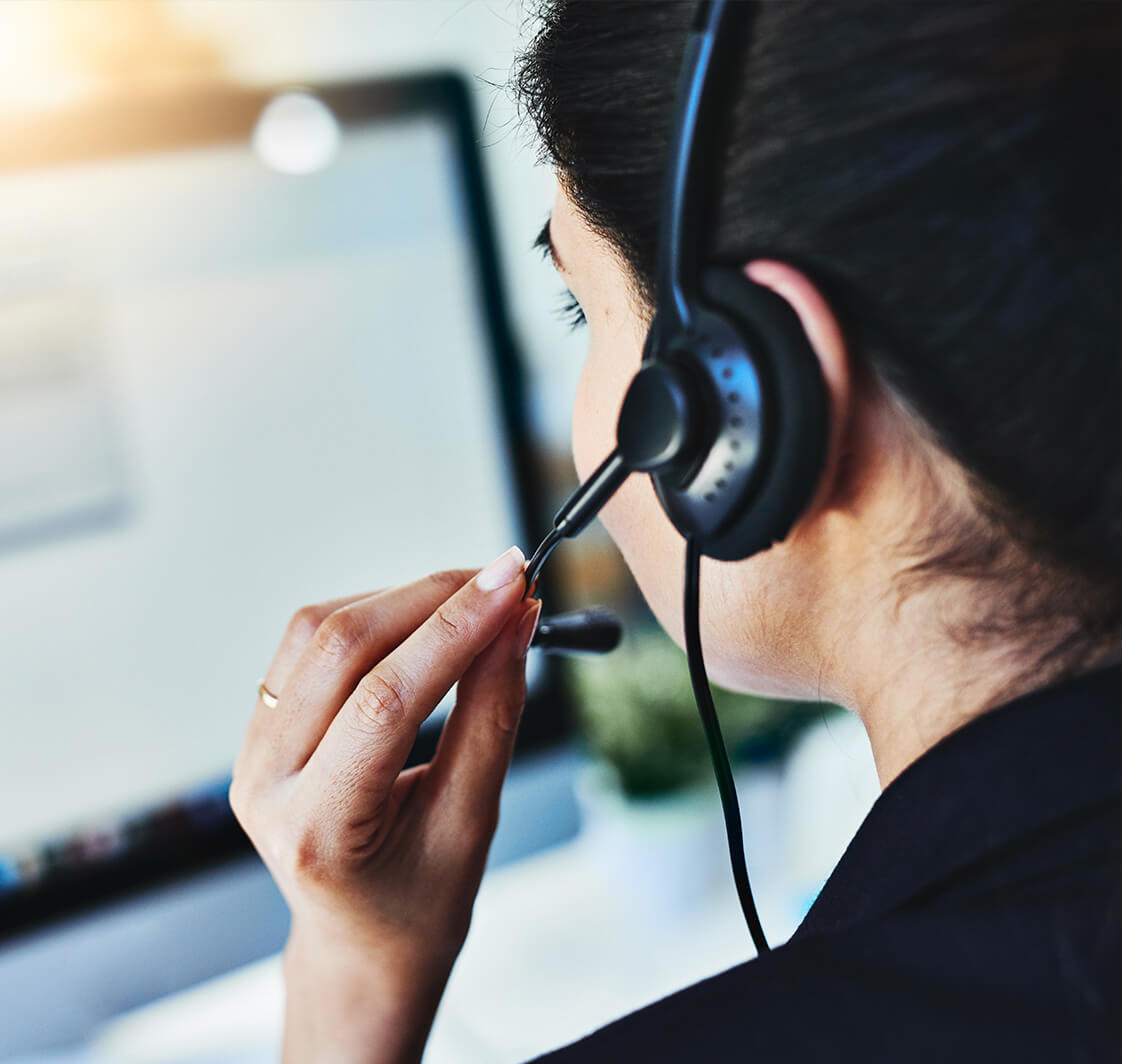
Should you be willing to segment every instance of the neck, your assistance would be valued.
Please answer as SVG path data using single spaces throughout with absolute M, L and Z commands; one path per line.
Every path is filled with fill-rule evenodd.
M 825 692 L 858 715 L 866 728 L 882 788 L 942 738 L 977 716 L 1046 681 L 1027 668 L 1024 634 L 1011 625 L 1003 636 L 966 637 L 977 629 L 978 618 L 1015 609 L 1015 603 L 994 601 L 1009 590 L 998 585 L 931 573 L 909 578 L 909 566 L 925 559 L 923 531 L 944 522 L 955 533 L 975 520 L 972 497 L 962 472 L 919 435 L 909 419 L 891 402 L 883 401 L 869 404 L 853 444 L 861 473 L 839 488 L 839 504 L 819 523 L 813 553 L 820 587 L 832 587 L 817 609 L 815 665 Z
M 859 716 L 867 732 L 882 788 L 941 739 L 981 714 L 1061 677 L 1060 667 L 1050 671 L 1031 667 L 1033 648 L 1023 644 L 1024 633 L 1013 630 L 1007 638 L 963 635 L 970 630 L 969 622 L 1001 608 L 981 589 L 964 580 L 932 579 L 930 583 L 907 589 L 901 587 L 899 575 L 878 558 L 868 566 L 855 566 L 852 581 L 835 600 L 829 623 L 819 630 L 830 636 L 819 644 L 818 670 L 824 692 Z
M 882 789 L 892 782 L 904 769 L 949 734 L 977 716 L 1027 691 L 1030 685 L 1017 686 L 1013 673 L 1002 667 L 1001 655 L 985 656 L 976 654 L 896 655 L 890 663 L 885 653 L 878 653 L 879 675 L 875 682 L 855 683 L 844 698 L 865 725 Z

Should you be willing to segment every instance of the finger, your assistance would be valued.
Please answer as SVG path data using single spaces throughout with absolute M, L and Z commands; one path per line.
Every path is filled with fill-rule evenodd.
M 445 725 L 425 783 L 431 795 L 431 816 L 453 833 L 472 837 L 480 825 L 488 842 L 497 820 L 500 791 L 511 759 L 526 695 L 525 671 L 526 653 L 541 611 L 539 600 L 529 600 L 523 609 L 516 611 L 494 642 L 477 657 L 458 684 L 456 705 Z
M 311 641 L 320 625 L 333 612 L 350 604 L 381 594 L 379 590 L 329 600 L 300 608 L 290 619 L 277 651 L 262 682 L 266 690 L 276 697 L 283 691 L 287 680 L 300 656 Z M 277 725 L 279 705 L 268 706 L 259 695 L 238 759 L 237 768 L 244 772 L 245 766 L 251 763 L 266 743 L 265 737 L 273 733 Z
M 394 780 L 403 767 L 420 725 L 481 652 L 495 639 L 522 598 L 525 559 L 519 549 L 513 547 L 438 608 L 421 626 L 362 678 L 331 723 L 302 774 L 313 792 L 332 795 L 332 804 L 352 820 L 367 820 L 381 813 Z
M 428 575 L 418 581 L 343 605 L 327 614 L 307 641 L 278 696 L 278 705 L 271 709 L 259 706 L 261 770 L 276 775 L 288 775 L 301 770 L 322 738 L 332 719 L 367 671 L 389 653 L 426 620 L 446 600 L 469 581 L 477 570 L 451 570 Z
M 300 656 L 311 641 L 319 627 L 330 614 L 343 607 L 382 593 L 383 588 L 354 595 L 334 599 L 300 608 L 290 619 L 275 656 L 266 673 L 264 681 L 267 690 L 275 695 L 279 695 Z

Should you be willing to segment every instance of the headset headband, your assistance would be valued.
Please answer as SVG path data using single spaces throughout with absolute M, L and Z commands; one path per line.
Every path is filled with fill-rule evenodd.
M 697 9 L 685 48 L 676 91 L 668 166 L 662 195 L 656 273 L 656 296 L 659 309 L 672 311 L 678 328 L 684 331 L 690 325 L 699 272 L 701 235 L 704 231 L 707 209 L 712 201 L 704 195 L 706 185 L 721 168 L 712 164 L 721 158 L 723 144 L 722 127 L 731 93 L 725 93 L 725 107 L 721 107 L 720 84 L 729 72 L 740 34 L 732 32 L 732 24 L 750 5 L 744 2 L 731 3 L 726 0 L 702 0 Z

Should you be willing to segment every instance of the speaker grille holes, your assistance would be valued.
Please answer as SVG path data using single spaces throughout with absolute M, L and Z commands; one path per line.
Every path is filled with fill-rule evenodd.
M 733 374 L 733 368 L 726 366 L 722 371 L 722 377 L 727 380 L 732 378 Z
M 735 392 L 731 392 L 726 396 L 729 402 L 734 404 L 740 402 L 740 397 L 739 393 Z
M 726 488 L 726 483 L 725 479 L 721 478 L 716 481 L 716 486 L 718 490 Z
M 740 446 L 740 440 L 733 439 L 729 441 L 732 450 L 739 450 Z
M 732 472 L 735 468 L 735 464 L 731 461 L 727 461 L 725 464 L 725 470 Z
M 741 427 L 743 424 L 743 420 L 740 416 L 735 416 L 730 419 L 730 423 L 732 427 L 737 428 Z
M 715 501 L 715 494 L 710 492 L 705 494 L 704 498 L 706 502 L 710 502 L 710 503 Z

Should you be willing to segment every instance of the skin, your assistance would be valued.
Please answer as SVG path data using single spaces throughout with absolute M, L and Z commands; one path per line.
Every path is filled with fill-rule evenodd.
M 414 584 L 304 608 L 294 615 L 265 679 L 278 705 L 258 703 L 234 771 L 230 803 L 276 880 L 293 913 L 286 952 L 285 1061 L 418 1062 L 443 988 L 465 937 L 497 818 L 499 797 L 525 696 L 525 654 L 540 604 L 523 600 L 522 555 L 516 553 L 501 586 L 484 590 L 473 570 L 435 574 Z M 839 326 L 826 303 L 805 276 L 781 262 L 745 263 L 747 275 L 777 292 L 795 309 L 820 360 L 830 396 L 832 423 L 826 469 L 814 499 L 785 541 L 750 559 L 734 563 L 702 562 L 701 628 L 707 664 L 715 681 L 733 688 L 788 697 L 829 699 L 854 709 L 866 726 L 882 785 L 967 719 L 1018 693 L 1018 647 L 956 641 L 952 629 L 977 614 L 979 590 L 963 580 L 934 580 L 903 596 L 898 575 L 910 561 L 904 534 L 930 506 L 973 515 L 963 473 L 884 390 L 854 372 Z M 589 348 L 573 413 L 573 450 L 578 473 L 586 477 L 612 448 L 619 404 L 639 361 L 648 317 L 614 249 L 588 227 L 562 189 L 550 220 L 556 263 L 588 318 Z M 647 477 L 634 476 L 601 515 L 658 619 L 679 644 L 683 543 L 662 512 Z M 457 680 L 458 699 L 432 763 L 403 770 L 419 726 Z

